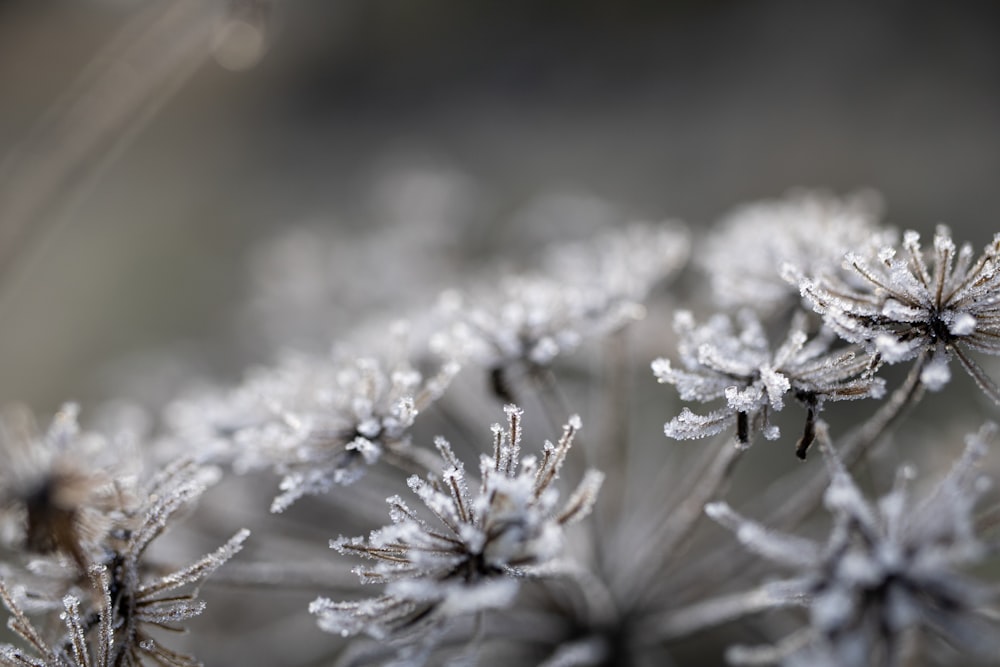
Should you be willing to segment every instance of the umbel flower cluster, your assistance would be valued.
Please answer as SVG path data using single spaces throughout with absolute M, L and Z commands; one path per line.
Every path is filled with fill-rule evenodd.
M 989 480 L 999 466 L 990 421 L 1000 404 L 988 357 L 1000 353 L 1000 233 L 979 253 L 939 225 L 930 239 L 885 225 L 877 196 L 797 191 L 777 200 L 751 203 L 696 233 L 679 222 L 631 224 L 542 249 L 518 269 L 485 268 L 437 288 L 441 266 L 393 292 L 369 285 L 380 309 L 359 320 L 360 302 L 320 346 L 285 346 L 272 362 L 255 364 L 231 387 L 200 378 L 160 406 L 92 410 L 83 429 L 75 406 L 67 405 L 41 430 L 26 407 L 9 407 L 0 421 L 0 596 L 11 632 L 0 640 L 0 665 L 57 667 L 224 664 L 337 665 L 537 664 L 549 667 L 713 664 L 833 667 L 1000 664 L 996 560 L 1000 505 Z M 250 298 L 257 313 L 281 313 L 282 322 L 259 327 L 305 342 L 336 319 L 335 289 L 297 292 L 293 303 L 267 303 L 289 290 L 266 289 Z M 287 273 L 306 285 L 341 285 L 324 262 L 300 262 Z M 310 255 L 347 257 L 345 248 L 312 233 Z M 278 275 L 292 245 L 278 238 L 279 257 L 255 256 L 255 263 Z M 351 242 L 378 248 L 385 230 Z

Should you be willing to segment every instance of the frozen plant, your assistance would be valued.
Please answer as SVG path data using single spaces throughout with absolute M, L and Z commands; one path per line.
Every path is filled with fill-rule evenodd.
M 275 237 L 260 244 L 251 255 L 248 269 L 250 288 L 246 314 L 256 337 L 262 333 L 274 344 L 284 347 L 292 344 L 310 349 L 323 349 L 332 337 L 347 334 L 358 320 L 370 317 L 374 312 L 387 312 L 398 318 L 410 302 L 431 296 L 449 283 L 449 276 L 460 270 L 461 255 L 443 252 L 455 243 L 456 224 L 475 215 L 474 206 L 479 203 L 478 185 L 468 175 L 443 166 L 417 165 L 390 169 L 379 177 L 372 187 L 370 207 L 376 210 L 376 218 L 359 221 L 344 219 L 331 226 L 328 220 L 310 220 L 290 228 L 283 228 Z M 345 289 L 343 276 L 352 276 L 349 289 Z M 408 262 L 381 260 L 405 256 Z
M 97 638 L 92 642 L 87 638 L 86 623 L 80 612 L 81 599 L 74 595 L 67 595 L 61 600 L 64 611 L 60 614 L 66 634 L 58 643 L 49 644 L 14 599 L 4 583 L 0 579 L 0 598 L 11 616 L 8 623 L 9 629 L 27 643 L 34 655 L 18 647 L 8 644 L 0 645 L 0 663 L 8 667 L 114 667 L 111 649 L 114 645 L 114 609 L 110 594 L 110 584 L 105 567 L 93 567 L 89 574 L 94 590 L 100 591 L 101 602 L 97 612 Z
M 709 516 L 734 532 L 744 547 L 794 573 L 791 577 L 764 584 L 773 608 L 805 603 L 809 610 L 809 625 L 803 630 L 773 647 L 755 648 L 734 647 L 727 653 L 732 664 L 827 665 L 831 667 L 891 666 L 904 664 L 915 630 L 942 638 L 959 651 L 994 657 L 1000 652 L 995 613 L 989 610 L 997 602 L 995 591 L 960 571 L 989 557 L 991 550 L 979 536 L 973 508 L 989 485 L 976 469 L 996 431 L 992 425 L 967 438 L 966 450 L 945 478 L 927 495 L 915 499 L 908 488 L 914 473 L 908 466 L 899 470 L 894 488 L 876 502 L 867 501 L 827 440 L 823 425 L 819 441 L 832 479 L 823 501 L 835 520 L 825 543 L 772 530 L 738 514 L 724 502 L 711 503 L 704 508 Z
M 0 420 L 0 449 L 4 463 L 0 471 L 0 505 L 4 530 L 4 546 L 16 549 L 20 546 L 32 554 L 58 553 L 71 558 L 82 571 L 90 565 L 89 556 L 106 527 L 102 510 L 109 500 L 109 472 L 125 472 L 128 464 L 120 448 L 116 452 L 107 439 L 97 434 L 82 432 L 78 422 L 78 405 L 66 404 L 53 418 L 44 433 L 40 432 L 33 415 L 25 407 L 9 406 Z
M 249 533 L 242 529 L 219 549 L 183 568 L 171 571 L 150 564 L 145 556 L 149 546 L 218 476 L 217 471 L 184 459 L 171 464 L 144 483 L 136 474 L 142 466 L 123 457 L 116 475 L 98 475 L 91 459 L 85 468 L 88 443 L 98 443 L 106 454 L 113 444 L 94 433 L 82 438 L 76 420 L 76 409 L 69 405 L 56 418 L 43 440 L 33 442 L 37 465 L 23 481 L 30 492 L 22 496 L 26 546 L 44 555 L 27 559 L 21 567 L 5 567 L 0 583 L 3 602 L 12 616 L 11 627 L 38 655 L 37 659 L 12 645 L 0 645 L 0 663 L 8 665 L 71 665 L 75 667 L 140 665 L 148 658 L 162 665 L 189 667 L 199 664 L 191 657 L 164 646 L 151 629 L 182 630 L 181 623 L 200 614 L 205 606 L 198 598 L 198 589 L 204 579 L 238 552 Z M 33 612 L 60 608 L 64 634 L 47 641 L 26 615 L 28 605 Z M 66 468 L 71 456 L 81 463 L 72 476 Z M 73 496 L 75 489 L 88 489 Z
M 549 275 L 565 284 L 602 290 L 609 300 L 643 302 L 655 286 L 681 269 L 688 259 L 691 242 L 687 230 L 678 223 L 643 224 L 633 223 L 622 228 L 603 232 L 590 239 L 551 246 L 543 259 Z
M 913 656 L 942 667 L 979 655 L 994 660 L 997 611 L 992 572 L 982 568 L 979 581 L 964 570 L 990 564 L 1000 504 L 975 512 L 987 490 L 975 467 L 988 459 L 983 432 L 930 496 L 912 491 L 908 466 L 885 488 L 886 462 L 906 458 L 928 469 L 940 443 L 907 427 L 907 408 L 948 381 L 948 359 L 958 359 L 992 396 L 992 384 L 966 355 L 997 352 L 997 239 L 978 259 L 940 228 L 930 251 L 909 231 L 898 245 L 868 196 L 841 198 L 808 192 L 747 207 L 698 240 L 676 223 L 630 225 L 542 250 L 537 267 L 456 277 L 442 299 L 450 320 L 431 310 L 442 269 L 465 265 L 419 258 L 428 273 L 406 281 L 408 238 L 338 236 L 333 253 L 300 239 L 284 262 L 312 258 L 288 283 L 296 303 L 266 312 L 306 320 L 272 323 L 293 338 L 274 364 L 252 366 L 232 389 L 184 395 L 167 406 L 152 443 L 82 430 L 70 404 L 43 431 L 20 409 L 0 423 L 0 593 L 12 633 L 0 647 L 0 664 L 37 667 L 119 667 L 156 664 L 190 667 L 198 654 L 211 663 L 417 667 L 426 664 L 624 667 L 708 663 L 748 629 L 777 643 L 729 650 L 736 664 L 909 667 Z M 756 437 L 783 438 L 787 403 L 799 403 L 805 424 L 788 442 L 801 459 L 818 439 L 826 461 L 794 462 L 749 446 Z M 239 603 L 210 602 L 226 619 L 214 628 L 203 617 L 183 646 L 164 637 L 201 612 L 205 584 L 241 586 Z M 914 426 L 959 424 L 958 387 L 950 386 Z M 514 396 L 527 413 L 563 436 L 528 456 L 522 450 L 523 416 Z M 219 540 L 217 528 L 234 516 L 254 530 L 253 552 L 214 575 L 245 543 L 247 531 Z M 217 479 L 222 487 L 203 498 L 184 538 L 199 541 L 191 548 L 163 536 Z M 509 404 L 483 456 L 474 435 L 498 398 Z M 385 284 L 352 287 L 371 255 L 392 266 Z M 329 329 L 347 323 L 327 355 L 291 347 Z M 674 386 L 684 406 L 664 414 L 652 378 Z M 906 378 L 886 396 L 887 364 L 916 360 Z M 310 313 L 347 286 L 349 313 Z M 664 440 L 657 425 L 673 440 L 715 437 L 731 446 L 687 447 Z M 702 290 L 706 276 L 683 274 L 691 247 L 716 294 Z M 817 540 L 813 519 L 826 504 L 834 529 Z M 837 420 L 838 450 L 830 448 L 821 416 Z M 423 215 L 407 196 L 392 216 Z M 665 339 L 676 351 L 649 363 Z M 854 479 L 870 484 L 877 501 L 866 500 Z M 830 407 L 829 402 L 865 398 L 867 405 Z M 694 636 L 732 622 L 734 633 Z M 278 497 L 265 478 L 272 472 L 281 477 Z M 207 555 L 178 569 L 187 552 Z M 453 240 L 444 232 L 419 250 Z M 705 512 L 739 538 L 712 525 Z
M 676 439 L 701 438 L 719 433 L 735 424 L 736 443 L 743 448 L 750 445 L 753 432 L 762 432 L 765 438 L 775 440 L 781 435 L 770 419 L 771 412 L 783 410 L 786 395 L 790 395 L 806 406 L 808 412 L 804 433 L 795 453 L 802 459 L 813 439 L 815 418 L 825 402 L 883 396 L 884 382 L 874 376 L 874 361 L 858 348 L 831 349 L 831 340 L 825 336 L 808 337 L 803 317 L 796 317 L 784 342 L 772 351 L 760 321 L 752 310 L 742 310 L 738 315 L 739 330 L 735 332 L 729 317 L 717 314 L 702 325 L 697 326 L 690 312 L 680 311 L 675 316 L 675 328 L 679 338 L 678 348 L 682 368 L 676 368 L 666 357 L 653 360 L 652 369 L 659 382 L 676 386 L 682 400 L 707 402 L 725 398 L 726 406 L 699 416 L 687 408 L 663 427 L 667 436 Z
M 555 360 L 576 350 L 584 340 L 604 337 L 645 316 L 643 301 L 656 284 L 677 272 L 686 262 L 690 242 L 686 233 L 678 225 L 632 226 L 620 231 L 605 233 L 591 240 L 550 248 L 547 256 L 549 271 L 506 276 L 498 285 L 468 295 L 455 291 L 446 292 L 441 305 L 454 324 L 435 338 L 436 347 L 469 358 L 488 371 L 493 391 L 503 402 L 515 402 L 514 380 L 523 377 L 545 381 Z
M 722 219 L 702 242 L 693 259 L 707 278 L 713 300 L 724 308 L 753 308 L 764 314 L 772 314 L 797 304 L 798 294 L 794 287 L 781 278 L 781 267 L 787 264 L 802 272 L 837 275 L 842 272 L 840 266 L 845 252 L 890 242 L 895 233 L 879 226 L 882 210 L 881 198 L 871 190 L 840 197 L 821 191 L 795 190 L 778 199 L 753 202 L 738 207 Z
M 500 293 L 471 301 L 455 291 L 444 295 L 442 306 L 454 321 L 450 329 L 439 334 L 435 341 L 437 349 L 456 351 L 461 357 L 471 359 L 489 372 L 493 392 L 505 403 L 516 400 L 511 380 L 523 376 L 542 380 L 556 358 L 574 351 L 586 338 L 604 335 L 642 314 L 634 303 L 610 299 L 602 289 L 575 287 L 543 276 L 511 276 L 501 282 Z
M 280 494 L 273 500 L 272 511 L 281 512 L 304 495 L 325 493 L 335 485 L 347 485 L 357 481 L 368 467 L 387 454 L 396 460 L 422 456 L 410 447 L 409 432 L 419 413 L 442 394 L 459 368 L 455 362 L 444 362 L 433 375 L 425 376 L 400 355 L 354 356 L 343 350 L 326 359 L 304 354 L 286 356 L 276 367 L 256 370 L 242 385 L 220 399 L 215 393 L 173 406 L 173 425 L 180 442 L 201 441 L 209 452 L 228 449 L 238 471 L 272 468 L 282 476 Z
M 787 276 L 798 283 L 803 296 L 830 327 L 846 340 L 866 346 L 889 364 L 918 358 L 921 382 L 930 390 L 939 390 L 950 380 L 949 360 L 954 356 L 990 398 L 1000 404 L 1000 390 L 963 348 L 1000 355 L 1000 235 L 996 236 L 977 259 L 970 244 L 957 248 L 947 227 L 939 226 L 934 236 L 933 251 L 924 252 L 917 232 L 906 231 L 901 247 L 886 245 L 873 252 L 853 252 L 846 255 L 845 264 L 863 284 L 857 287 L 831 275 L 805 273 L 789 266 L 785 267 Z
M 521 410 L 510 404 L 505 409 L 508 427 L 493 426 L 493 454 L 481 456 L 479 488 L 473 493 L 463 465 L 445 439 L 438 437 L 436 444 L 446 465 L 441 475 L 411 476 L 406 483 L 434 519 L 430 522 L 398 496 L 389 497 L 391 525 L 373 531 L 367 539 L 341 537 L 330 542 L 335 550 L 375 561 L 374 565 L 356 568 L 362 582 L 386 585 L 382 596 L 356 601 L 336 602 L 326 598 L 316 599 L 310 607 L 324 630 L 345 635 L 364 634 L 418 644 L 415 633 L 444 624 L 448 619 L 510 605 L 522 578 L 548 573 L 563 547 L 562 528 L 589 515 L 604 476 L 593 469 L 585 473 L 575 492 L 561 505 L 555 483 L 580 425 L 579 417 L 571 417 L 558 443 L 545 442 L 539 458 L 521 455 Z

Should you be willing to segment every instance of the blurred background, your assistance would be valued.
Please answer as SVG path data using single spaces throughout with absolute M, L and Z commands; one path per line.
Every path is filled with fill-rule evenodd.
M 0 382 L 0 404 L 19 399 L 46 413 L 68 398 L 88 403 L 124 393 L 159 401 L 194 371 L 224 381 L 235 380 L 249 361 L 266 361 L 280 344 L 316 344 L 365 305 L 403 297 L 418 266 L 428 287 L 459 283 L 461 270 L 489 258 L 516 259 L 540 240 L 580 236 L 602 224 L 677 217 L 699 228 L 739 203 L 807 185 L 846 193 L 866 186 L 883 193 L 890 223 L 928 233 L 941 221 L 978 246 L 990 239 L 1000 215 L 1000 6 L 993 2 L 652 0 L 631 2 L 512 0 L 254 0 L 219 3 L 172 0 L 3 0 L 0 4 Z M 315 306 L 317 296 L 330 301 L 319 331 L 293 325 L 295 317 L 272 304 L 283 295 Z M 323 287 L 272 274 L 310 262 L 342 273 Z M 317 237 L 331 248 L 316 256 Z

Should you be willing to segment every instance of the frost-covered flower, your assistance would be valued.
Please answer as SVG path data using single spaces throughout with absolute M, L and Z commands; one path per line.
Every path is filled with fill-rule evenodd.
M 434 375 L 426 377 L 405 360 L 388 360 L 378 357 L 352 357 L 343 352 L 331 358 L 317 358 L 307 355 L 290 355 L 274 368 L 261 369 L 250 375 L 244 384 L 223 398 L 215 397 L 178 404 L 173 408 L 172 421 L 180 444 L 202 446 L 208 451 L 220 451 L 220 440 L 229 445 L 235 467 L 240 471 L 272 467 L 283 476 L 280 486 L 282 493 L 274 500 L 271 511 L 280 512 L 304 495 L 325 493 L 333 486 L 353 483 L 388 450 L 403 455 L 410 449 L 408 432 L 419 412 L 440 396 L 459 369 L 454 362 L 445 363 Z
M 679 354 L 682 368 L 677 368 L 665 357 L 652 362 L 652 369 L 659 382 L 675 385 L 682 400 L 706 402 L 724 398 L 727 405 L 706 415 L 698 415 L 685 407 L 679 415 L 665 425 L 666 436 L 677 439 L 700 438 L 716 434 L 736 423 L 736 438 L 739 446 L 749 446 L 753 432 L 760 431 L 768 439 L 777 439 L 780 431 L 770 421 L 770 412 L 783 410 L 786 395 L 790 393 L 808 408 L 806 430 L 796 453 L 802 458 L 813 437 L 814 418 L 825 402 L 882 396 L 884 389 L 883 381 L 873 376 L 871 359 L 854 348 L 829 351 L 830 340 L 822 335 L 808 340 L 803 317 L 796 318 L 785 341 L 773 351 L 757 316 L 751 310 L 741 310 L 738 316 L 739 331 L 734 331 L 730 318 L 720 313 L 698 327 L 689 311 L 676 313 L 675 328 L 679 337 Z
M 553 247 L 545 258 L 546 270 L 539 273 L 507 276 L 498 285 L 467 295 L 448 291 L 442 299 L 442 308 L 453 321 L 453 326 L 436 336 L 435 347 L 472 359 L 490 372 L 493 392 L 505 402 L 516 402 L 511 380 L 519 373 L 535 377 L 541 376 L 557 358 L 573 351 L 586 339 L 603 336 L 643 317 L 646 312 L 642 302 L 655 284 L 679 270 L 686 259 L 690 242 L 686 233 L 676 225 L 635 225 L 600 235 L 588 241 Z
M 680 270 L 687 260 L 690 249 L 690 238 L 686 229 L 678 223 L 645 224 L 633 223 L 617 229 L 607 231 L 587 240 L 556 245 L 551 248 L 542 261 L 548 275 L 569 285 L 580 287 L 588 286 L 601 290 L 614 300 L 642 302 L 655 285 Z
M 494 425 L 493 456 L 481 456 L 479 490 L 471 491 L 463 463 L 455 456 L 448 442 L 440 437 L 436 443 L 446 465 L 441 476 L 410 477 L 407 484 L 429 512 L 426 519 L 397 495 L 388 499 L 392 524 L 372 532 L 368 538 L 340 538 L 330 543 L 337 551 L 373 560 L 375 564 L 355 569 L 364 583 L 386 584 L 383 596 L 342 603 L 319 597 L 310 607 L 323 629 L 346 636 L 366 633 L 377 638 L 410 635 L 415 629 L 438 626 L 459 615 L 509 605 L 518 588 L 518 579 L 538 573 L 561 553 L 563 527 L 585 517 L 591 510 L 604 475 L 594 470 L 588 471 L 570 498 L 561 504 L 554 484 L 580 425 L 578 417 L 571 418 L 557 444 L 546 442 L 539 458 L 521 456 L 521 411 L 513 405 L 506 407 L 507 429 Z
M 179 624 L 202 613 L 205 604 L 196 598 L 202 581 L 239 551 L 250 532 L 242 529 L 220 548 L 188 566 L 166 574 L 146 563 L 145 554 L 152 541 L 163 534 L 178 512 L 190 505 L 217 476 L 217 472 L 188 461 L 170 465 L 144 485 L 129 477 L 118 478 L 113 485 L 117 508 L 104 510 L 106 531 L 86 556 L 88 578 L 82 578 L 80 570 L 61 571 L 58 562 L 43 568 L 53 577 L 63 576 L 64 591 L 48 604 L 64 621 L 65 636 L 55 641 L 46 642 L 22 612 L 25 600 L 42 609 L 56 581 L 39 581 L 39 576 L 27 576 L 16 587 L 0 585 L 5 605 L 13 616 L 13 629 L 42 657 L 40 662 L 9 645 L 0 646 L 0 665 L 70 665 L 74 667 L 140 665 L 146 659 L 174 667 L 193 667 L 199 663 L 191 657 L 164 647 L 151 631 L 156 628 L 174 631 L 183 630 Z M 37 575 L 43 563 L 34 562 L 31 569 Z
M 36 554 L 57 553 L 71 558 L 81 573 L 89 567 L 91 555 L 106 528 L 104 512 L 113 495 L 111 480 L 116 476 L 130 473 L 139 463 L 136 453 L 121 439 L 114 442 L 100 433 L 81 430 L 78 420 L 78 406 L 67 403 L 53 418 L 45 432 L 40 431 L 32 414 L 24 406 L 5 407 L 0 424 L 0 508 L 4 509 L 4 535 L 0 543 L 16 543 Z
M 113 655 L 115 664 L 139 664 L 146 656 L 162 664 L 186 667 L 199 664 L 196 660 L 166 648 L 148 631 L 153 627 L 177 631 L 181 622 L 201 614 L 206 605 L 198 599 L 198 588 L 207 577 L 241 550 L 250 531 L 240 530 L 222 546 L 188 566 L 166 574 L 156 573 L 144 562 L 145 553 L 151 542 L 163 534 L 179 512 L 190 505 L 218 476 L 213 469 L 200 466 L 191 461 L 181 461 L 164 469 L 138 491 L 140 502 L 133 508 L 124 508 L 111 535 L 112 550 L 105 563 L 109 573 L 108 595 L 115 614 Z
M 973 508 L 989 484 L 975 469 L 996 429 L 989 426 L 967 440 L 967 449 L 951 470 L 929 494 L 916 500 L 908 488 L 914 473 L 907 466 L 900 470 L 894 488 L 876 503 L 866 500 L 824 436 L 819 439 L 832 477 L 824 502 L 834 518 L 834 526 L 825 542 L 773 531 L 737 514 L 725 503 L 710 503 L 705 509 L 709 516 L 733 531 L 746 548 L 794 573 L 792 577 L 764 585 L 773 607 L 805 603 L 809 609 L 809 627 L 773 648 L 732 648 L 728 657 L 736 664 L 763 664 L 765 660 L 790 665 L 816 665 L 844 667 L 899 664 L 904 634 L 915 629 L 940 637 L 960 651 L 994 657 L 1000 652 L 995 615 L 991 620 L 986 606 L 997 601 L 994 590 L 961 573 L 959 569 L 978 563 L 988 555 L 990 549 L 978 538 Z
M 451 327 L 437 336 L 434 346 L 473 360 L 490 372 L 494 391 L 502 400 L 510 402 L 515 398 L 509 385 L 511 371 L 520 371 L 529 376 L 539 376 L 558 357 L 574 350 L 587 338 L 609 333 L 641 315 L 643 310 L 634 302 L 610 298 L 605 290 L 593 287 L 580 287 L 542 276 L 511 276 L 502 281 L 498 293 L 473 300 L 473 304 L 456 292 L 445 293 L 441 306 L 454 321 Z
M 805 274 L 788 268 L 788 277 L 797 282 L 803 295 L 831 328 L 848 341 L 866 345 L 888 363 L 896 363 L 924 355 L 921 380 L 930 390 L 941 389 L 950 379 L 949 360 L 954 355 L 985 392 L 995 401 L 1000 402 L 1000 392 L 962 348 L 966 348 L 990 354 L 1000 354 L 1000 234 L 976 260 L 968 243 L 957 249 L 947 227 L 939 226 L 934 237 L 933 252 L 924 253 L 917 232 L 906 231 L 901 247 L 883 246 L 876 252 L 857 252 L 848 254 L 844 263 L 861 283 L 858 287 L 830 275 Z
M 845 252 L 889 241 L 893 233 L 878 226 L 882 208 L 880 198 L 872 192 L 861 192 L 840 198 L 820 191 L 796 190 L 779 199 L 754 202 L 738 207 L 719 222 L 695 255 L 695 260 L 706 276 L 716 303 L 724 308 L 752 307 L 762 313 L 769 313 L 794 304 L 799 298 L 796 289 L 781 278 L 781 267 L 787 263 L 801 271 L 837 274 Z
M 363 224 L 353 224 L 347 219 L 323 219 L 281 227 L 280 233 L 256 246 L 249 258 L 249 298 L 245 308 L 251 336 L 265 336 L 271 344 L 317 350 L 325 347 L 332 336 L 339 338 L 376 311 L 399 317 L 414 304 L 442 290 L 463 267 L 464 256 L 454 252 L 456 233 L 463 229 L 463 223 L 476 215 L 473 206 L 480 198 L 479 186 L 468 176 L 445 166 L 425 165 L 379 171 L 371 186 L 370 212 Z

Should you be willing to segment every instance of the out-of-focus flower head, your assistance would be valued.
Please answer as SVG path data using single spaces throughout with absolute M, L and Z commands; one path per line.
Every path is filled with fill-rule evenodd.
M 774 607 L 805 603 L 809 609 L 809 625 L 797 635 L 773 647 L 732 649 L 728 655 L 735 664 L 814 664 L 847 667 L 870 665 L 894 665 L 902 651 L 905 633 L 914 629 L 944 639 L 956 649 L 973 654 L 995 657 L 1000 649 L 995 621 L 986 610 L 997 601 L 994 591 L 959 571 L 982 561 L 990 551 L 977 534 L 974 506 L 990 484 L 975 469 L 986 450 L 986 442 L 996 434 L 992 425 L 968 438 L 965 452 L 939 484 L 926 496 L 913 499 L 909 487 L 914 472 L 906 466 L 898 472 L 896 486 L 874 504 L 864 497 L 822 432 L 819 439 L 832 479 L 824 500 L 835 521 L 825 542 L 772 531 L 736 513 L 725 503 L 712 503 L 705 507 L 710 517 L 734 531 L 743 546 L 795 573 L 789 578 L 764 584 Z
M 821 191 L 796 190 L 779 199 L 758 201 L 740 206 L 720 221 L 695 254 L 695 261 L 707 277 L 715 303 L 724 308 L 753 308 L 766 315 L 796 304 L 799 298 L 795 289 L 782 279 L 781 268 L 788 263 L 799 271 L 823 274 L 838 274 L 845 253 L 889 241 L 895 233 L 879 227 L 882 205 L 880 197 L 870 190 L 843 197 L 837 197 Z

